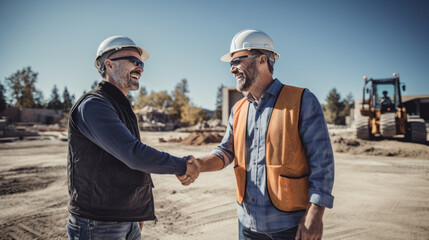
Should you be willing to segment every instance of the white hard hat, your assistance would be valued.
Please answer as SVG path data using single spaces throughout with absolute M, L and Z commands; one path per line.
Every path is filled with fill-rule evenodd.
M 107 59 L 108 55 L 112 54 L 114 52 L 124 48 L 132 48 L 136 49 L 141 56 L 142 60 L 143 61 L 147 60 L 150 56 L 150 54 L 144 49 L 136 45 L 130 38 L 122 36 L 111 36 L 103 41 L 99 46 L 97 52 L 97 53 L 94 64 L 95 66 L 100 72 L 104 70 L 104 61 Z M 109 53 L 110 54 L 105 54 L 105 53 Z
M 221 60 L 225 62 L 230 62 L 232 59 L 231 55 L 236 52 L 244 50 L 249 50 L 253 49 L 264 50 L 272 52 L 274 56 L 274 61 L 278 60 L 280 56 L 275 50 L 273 41 L 267 34 L 259 30 L 247 29 L 248 30 L 243 30 L 236 34 L 233 39 L 230 48 L 230 52 L 221 57 Z

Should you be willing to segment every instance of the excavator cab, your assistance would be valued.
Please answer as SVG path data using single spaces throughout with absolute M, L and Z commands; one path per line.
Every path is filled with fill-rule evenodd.
M 363 95 L 362 109 L 364 109 L 368 112 L 362 114 L 365 115 L 371 114 L 367 110 L 374 112 L 380 111 L 381 113 L 390 112 L 396 112 L 396 110 L 403 107 L 401 99 L 400 83 L 399 78 L 395 73 L 394 78 L 382 79 L 375 79 L 364 77 L 365 81 Z M 405 85 L 402 85 L 402 90 L 406 91 L 405 90 Z
M 380 100 L 379 101 L 377 100 L 375 101 L 377 106 L 376 107 L 380 108 L 381 113 L 390 112 L 395 112 L 397 106 L 397 102 L 399 102 L 394 100 L 396 100 L 395 95 L 391 96 L 387 95 L 390 93 L 386 90 L 382 91 L 382 95 L 383 94 L 380 98 L 378 93 L 376 97 Z M 393 101 L 391 100 L 394 99 Z M 378 90 L 377 92 L 379 92 Z
M 363 139 L 370 139 L 376 136 L 386 137 L 390 138 L 396 135 L 402 134 L 408 139 L 414 142 L 421 142 L 426 141 L 426 129 L 423 120 L 414 116 L 408 120 L 406 109 L 402 103 L 401 90 L 405 91 L 406 87 L 400 80 L 398 74 L 394 73 L 393 78 L 379 79 L 375 79 L 364 77 L 363 97 L 360 109 L 360 114 L 355 115 L 356 137 Z

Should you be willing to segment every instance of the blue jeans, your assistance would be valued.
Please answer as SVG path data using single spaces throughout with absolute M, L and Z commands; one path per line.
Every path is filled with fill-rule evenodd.
M 239 240 L 294 240 L 298 229 L 298 226 L 293 227 L 280 232 L 272 233 L 260 233 L 252 231 L 249 229 L 243 226 L 239 220 Z
M 67 224 L 67 231 L 69 239 L 77 240 L 92 239 L 90 240 L 102 239 L 106 239 L 141 240 L 141 235 L 140 228 L 138 222 L 112 222 L 98 221 L 76 216 L 77 215 L 70 214 Z

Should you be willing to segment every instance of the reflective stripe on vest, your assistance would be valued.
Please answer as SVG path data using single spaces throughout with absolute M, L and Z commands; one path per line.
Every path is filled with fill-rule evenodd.
M 266 139 L 266 166 L 267 186 L 270 199 L 273 205 L 278 209 L 282 211 L 292 211 L 305 210 L 309 204 L 308 195 L 308 190 L 309 186 L 308 177 L 310 171 L 303 146 L 300 139 L 298 126 L 301 101 L 302 94 L 304 89 L 291 86 L 284 85 L 281 90 L 275 104 L 270 119 Z M 240 205 L 243 202 L 246 186 L 245 146 L 247 118 L 249 103 L 244 97 L 234 105 L 233 125 L 234 145 L 235 158 L 234 163 L 234 170 L 237 182 L 237 200 Z

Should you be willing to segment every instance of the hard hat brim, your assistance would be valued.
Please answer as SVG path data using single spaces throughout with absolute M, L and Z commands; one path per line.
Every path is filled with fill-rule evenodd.
M 232 59 L 231 55 L 234 53 L 228 53 L 226 54 L 220 58 L 221 61 L 226 62 L 230 62 Z

